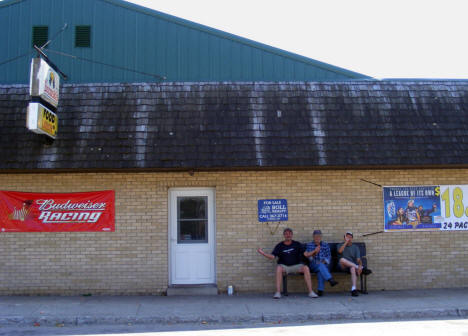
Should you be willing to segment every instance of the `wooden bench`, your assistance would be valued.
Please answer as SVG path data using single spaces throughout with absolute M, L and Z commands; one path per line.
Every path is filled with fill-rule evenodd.
M 363 294 L 368 294 L 367 287 L 367 276 L 373 272 L 368 268 L 366 253 L 366 247 L 364 242 L 353 242 L 353 245 L 357 245 L 360 250 L 361 259 L 363 267 L 363 271 L 360 276 L 360 292 Z M 338 255 L 337 251 L 338 247 L 342 244 L 342 242 L 338 243 L 332 242 L 333 243 L 328 243 L 331 251 L 332 259 L 331 257 L 330 274 L 350 274 L 349 270 L 345 272 L 340 269 L 338 265 Z M 283 273 L 283 295 L 288 296 L 287 282 L 288 274 Z M 300 273 L 292 273 L 288 275 L 303 275 Z M 311 274 L 315 274 L 312 271 Z

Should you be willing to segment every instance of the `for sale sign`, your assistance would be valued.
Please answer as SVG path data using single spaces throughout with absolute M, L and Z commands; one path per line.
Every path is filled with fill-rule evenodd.
M 0 232 L 59 232 L 82 231 L 115 231 L 115 191 L 106 191 L 71 193 L 30 193 L 11 191 L 0 191 Z
M 262 200 L 258 200 L 258 222 L 281 221 L 288 221 L 288 208 L 286 199 L 266 199 Z

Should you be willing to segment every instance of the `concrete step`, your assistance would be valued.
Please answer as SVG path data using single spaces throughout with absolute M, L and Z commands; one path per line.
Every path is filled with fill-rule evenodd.
M 218 289 L 216 284 L 209 284 L 207 285 L 172 285 L 167 288 L 167 296 L 182 296 L 213 295 L 218 295 Z

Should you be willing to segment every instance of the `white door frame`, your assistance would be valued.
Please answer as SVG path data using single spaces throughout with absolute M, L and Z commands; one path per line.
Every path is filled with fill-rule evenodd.
M 174 204 L 177 196 L 208 196 L 208 242 L 211 252 L 211 263 L 213 270 L 213 284 L 216 284 L 216 206 L 216 197 L 215 188 L 196 188 L 190 187 L 188 188 L 170 188 L 168 192 L 168 269 L 168 275 L 169 285 L 174 285 L 172 277 L 173 277 L 173 267 L 175 264 L 174 242 L 177 242 L 177 237 L 173 237 L 173 229 L 172 227 L 173 221 L 177 221 L 177 204 Z

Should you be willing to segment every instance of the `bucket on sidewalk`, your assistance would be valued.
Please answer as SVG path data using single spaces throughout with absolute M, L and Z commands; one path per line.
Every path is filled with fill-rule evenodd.
M 227 294 L 230 296 L 234 295 L 234 289 L 232 285 L 229 285 L 227 288 Z

